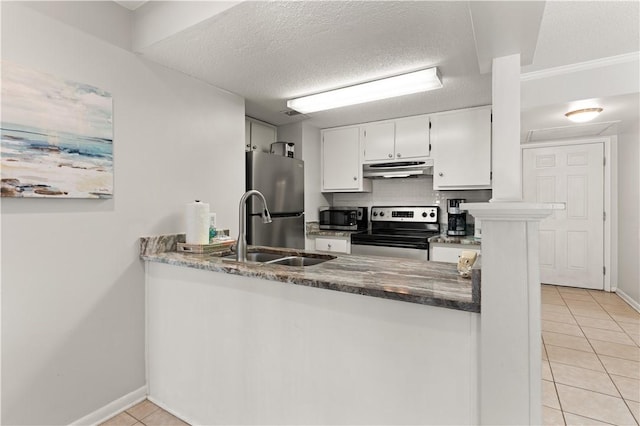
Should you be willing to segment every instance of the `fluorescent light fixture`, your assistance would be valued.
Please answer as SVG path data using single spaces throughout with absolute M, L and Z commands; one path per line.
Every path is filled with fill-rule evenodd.
M 584 108 L 586 109 L 581 109 L 573 111 L 567 112 L 565 115 L 568 119 L 574 122 L 581 123 L 587 122 L 592 120 L 600 114 L 604 110 L 601 108 Z
M 443 87 L 437 68 L 433 67 L 392 77 L 372 81 L 342 88 L 316 94 L 293 99 L 287 101 L 287 107 L 304 114 L 346 106 L 358 104 L 436 89 Z

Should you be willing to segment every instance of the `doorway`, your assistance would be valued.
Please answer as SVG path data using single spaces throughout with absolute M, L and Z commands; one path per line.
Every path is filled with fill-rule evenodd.
M 605 289 L 605 147 L 603 141 L 590 143 L 529 147 L 523 147 L 522 153 L 523 169 L 523 199 L 530 202 L 547 203 L 565 203 L 565 210 L 555 210 L 551 216 L 541 222 L 539 238 L 540 252 L 540 279 L 542 283 L 601 290 Z

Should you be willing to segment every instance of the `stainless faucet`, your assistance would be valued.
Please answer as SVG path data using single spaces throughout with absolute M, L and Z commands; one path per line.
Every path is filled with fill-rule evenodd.
M 249 190 L 240 198 L 239 213 L 239 233 L 236 248 L 236 259 L 240 262 L 246 262 L 247 247 L 246 238 L 246 202 L 249 197 L 254 195 L 260 198 L 262 202 L 264 210 L 261 215 L 264 224 L 273 222 L 272 221 L 267 205 L 266 201 L 262 193 L 256 190 Z

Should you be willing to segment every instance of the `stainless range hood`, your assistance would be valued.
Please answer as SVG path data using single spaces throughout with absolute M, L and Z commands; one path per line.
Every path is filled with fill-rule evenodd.
M 420 176 L 429 175 L 433 174 L 433 159 L 427 159 L 420 161 L 401 161 L 372 164 L 365 164 L 363 167 L 363 176 L 366 178 L 388 178 Z

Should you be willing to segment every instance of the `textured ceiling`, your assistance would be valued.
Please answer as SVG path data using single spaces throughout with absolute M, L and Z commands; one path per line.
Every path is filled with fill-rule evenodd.
M 146 57 L 246 97 L 247 114 L 277 124 L 300 120 L 278 113 L 286 108 L 286 99 L 420 68 L 439 66 L 443 77 L 444 89 L 370 104 L 313 114 L 310 121 L 322 127 L 491 103 L 491 76 L 479 74 L 469 10 L 466 2 L 349 2 L 307 1 L 303 2 L 245 2 L 231 9 L 213 22 L 204 22 L 143 50 Z
M 527 72 L 581 62 L 633 52 L 640 51 L 639 25 L 640 15 L 640 1 L 548 1 L 545 8 L 533 65 L 523 67 L 522 71 Z
M 593 136 L 615 134 L 638 133 L 638 120 L 640 116 L 640 93 L 630 94 L 610 97 L 603 99 L 594 99 L 586 100 L 584 104 L 572 102 L 545 106 L 523 110 L 521 116 L 521 142 L 533 141 L 532 136 L 537 140 L 546 139 L 567 138 L 583 136 Z M 576 124 L 567 119 L 563 114 L 573 110 L 596 105 L 604 106 L 604 111 L 593 121 L 588 123 Z M 610 123 L 615 123 L 612 127 Z M 533 131 L 533 136 L 529 133 Z
M 124 7 L 130 10 L 135 10 L 141 6 L 149 0 L 146 0 L 114 0 L 115 2 Z
M 467 1 L 246 1 L 214 17 L 143 49 L 141 53 L 147 58 L 215 85 L 246 98 L 246 114 L 277 125 L 307 119 L 317 127 L 327 127 L 487 104 L 491 103 L 491 75 L 479 73 L 470 9 Z M 639 50 L 638 31 L 638 2 L 571 2 L 549 1 L 545 8 L 533 64 L 522 68 L 524 72 L 591 60 Z M 434 91 L 294 117 L 285 116 L 286 99 L 430 66 L 439 66 L 445 88 Z

